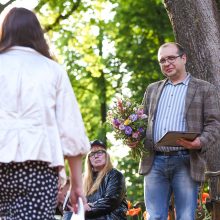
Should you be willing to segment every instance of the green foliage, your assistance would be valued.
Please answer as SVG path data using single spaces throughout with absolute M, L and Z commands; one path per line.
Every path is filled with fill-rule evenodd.
M 125 77 L 131 76 L 130 77 L 127 85 L 132 92 L 132 96 L 137 102 L 141 103 L 144 92 L 148 84 L 163 78 L 163 77 L 160 71 L 157 59 L 157 51 L 160 45 L 168 41 L 173 41 L 174 39 L 171 26 L 167 14 L 161 1 L 151 0 L 146 1 L 144 0 L 135 1 L 131 0 L 112 0 L 111 3 L 118 5 L 115 7 L 116 13 L 113 23 L 115 24 L 116 28 L 113 35 L 111 35 L 112 39 L 115 43 L 116 51 L 116 56 L 122 66 L 122 63 L 127 71 L 125 73 Z M 134 202 L 139 201 L 143 201 L 143 176 L 138 176 L 138 162 L 131 159 L 131 154 L 127 157 L 121 159 L 118 163 L 118 168 L 123 171 L 126 178 L 128 193 L 128 199 Z
M 68 73 L 78 101 L 89 138 L 94 139 L 98 138 L 105 140 L 108 129 L 105 123 L 108 106 L 115 94 L 120 93 L 130 93 L 140 104 L 147 84 L 162 78 L 157 61 L 157 50 L 159 45 L 167 41 L 173 40 L 172 30 L 165 10 L 161 1 L 157 0 L 141 0 L 137 1 L 129 0 L 76 0 L 72 1 L 66 0 L 40 0 L 36 10 L 41 21 L 44 26 L 53 51 L 59 63 L 63 63 Z M 121 158 L 118 162 L 118 168 L 123 171 L 126 177 L 128 185 L 128 198 L 134 201 L 143 200 L 143 178 L 137 174 L 138 170 L 138 162 L 131 160 L 131 154 L 125 158 Z
M 93 1 L 73 1 L 61 0 L 57 1 L 53 0 L 48 1 L 40 0 L 37 9 L 42 22 L 45 26 L 52 25 L 52 29 L 47 32 L 50 38 L 51 44 L 55 44 L 56 48 L 56 56 L 60 62 L 64 63 L 68 72 L 75 92 L 78 100 L 89 137 L 93 139 L 99 134 L 103 137 L 107 131 L 103 125 L 105 124 L 107 107 L 115 93 L 121 93 L 123 88 L 129 88 L 138 102 L 141 102 L 145 88 L 151 82 L 157 80 L 162 77 L 156 58 L 156 52 L 159 44 L 172 38 L 172 34 L 167 15 L 162 3 L 154 0 L 144 1 L 126 1 L 122 0 L 116 1 L 99 0 Z M 70 14 L 71 11 L 77 3 L 80 3 L 74 12 Z M 103 15 L 103 11 L 107 11 L 107 19 Z M 58 20 L 60 16 L 64 19 Z
M 112 90 L 110 82 L 114 73 L 108 65 L 109 59 L 103 57 L 103 41 L 106 37 L 105 31 L 107 30 L 106 24 L 102 20 L 100 15 L 103 7 L 103 1 L 95 1 L 88 3 L 88 1 L 81 1 L 81 3 L 77 10 L 67 18 L 61 21 L 50 31 L 48 33 L 53 44 L 55 44 L 58 52 L 58 59 L 65 64 L 67 70 L 76 95 L 79 103 L 88 134 L 91 139 L 97 138 L 98 133 L 101 137 L 105 136 L 105 127 L 101 125 L 105 123 L 107 101 L 110 100 L 111 94 L 115 92 Z M 68 3 L 68 1 L 59 1 L 55 5 L 53 1 L 48 3 L 45 1 L 44 5 L 40 7 L 39 12 L 43 11 L 42 8 L 52 15 L 51 21 L 52 19 L 55 23 L 57 16 L 56 11 L 65 15 L 73 7 L 71 6 L 63 8 L 62 4 Z
M 146 1 L 144 0 L 137 1 L 129 0 L 113 0 L 111 1 L 118 5 L 114 21 L 117 27 L 117 33 L 115 37 L 116 44 L 117 56 L 120 59 L 122 63 L 126 63 L 127 70 L 132 73 L 128 86 L 132 91 L 134 96 L 137 100 L 141 101 L 145 89 L 149 83 L 160 79 L 163 77 L 160 72 L 157 60 L 157 51 L 160 45 L 165 42 L 174 40 L 171 27 L 164 7 L 161 1 L 151 0 Z
M 143 192 L 144 192 L 143 187 L 143 176 L 140 176 L 138 173 L 138 161 L 134 160 L 131 159 L 131 155 L 129 154 L 128 156 L 118 161 L 118 168 L 123 171 L 126 180 L 127 188 L 127 199 L 130 201 L 134 202 L 143 201 L 144 197 Z
M 218 9 L 219 12 L 220 10 L 220 0 L 216 0 L 216 4 Z

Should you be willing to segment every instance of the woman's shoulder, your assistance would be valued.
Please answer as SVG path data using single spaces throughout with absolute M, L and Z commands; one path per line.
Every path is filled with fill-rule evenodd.
M 122 172 L 115 168 L 112 168 L 107 174 L 107 176 L 118 176 L 123 177 L 123 176 Z

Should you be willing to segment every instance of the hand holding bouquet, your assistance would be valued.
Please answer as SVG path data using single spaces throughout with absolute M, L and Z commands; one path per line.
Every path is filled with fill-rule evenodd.
M 108 119 L 107 119 L 109 123 L 112 127 L 115 133 L 114 137 L 115 135 L 116 140 L 121 139 L 123 142 L 123 144 L 128 145 L 131 149 L 132 156 L 136 159 L 136 158 L 140 157 L 145 150 L 144 149 L 143 144 L 145 136 L 145 133 L 147 125 L 147 118 L 146 114 L 144 114 L 143 106 L 139 105 L 138 105 L 127 98 L 122 98 L 124 99 L 119 99 L 115 102 L 113 106 L 108 112 Z

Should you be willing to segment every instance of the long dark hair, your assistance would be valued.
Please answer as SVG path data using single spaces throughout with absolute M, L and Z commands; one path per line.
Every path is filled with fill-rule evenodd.
M 20 46 L 29 47 L 37 51 L 43 55 L 51 59 L 52 59 L 49 51 L 49 47 L 44 37 L 44 34 L 40 24 L 35 14 L 31 11 L 27 9 L 14 7 L 8 12 L 3 21 L 0 28 L 0 53 L 4 52 L 8 49 L 13 46 Z

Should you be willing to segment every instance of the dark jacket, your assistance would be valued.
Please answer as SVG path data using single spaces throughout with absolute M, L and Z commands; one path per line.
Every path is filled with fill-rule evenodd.
M 123 220 L 127 219 L 126 214 L 127 209 L 126 194 L 126 190 L 124 177 L 122 173 L 115 169 L 112 169 L 112 170 L 108 172 L 102 181 L 100 186 L 98 190 L 91 195 L 87 197 L 87 202 L 91 204 L 92 204 L 91 211 L 87 211 L 85 214 L 86 218 L 86 220 L 92 219 L 101 220 Z

